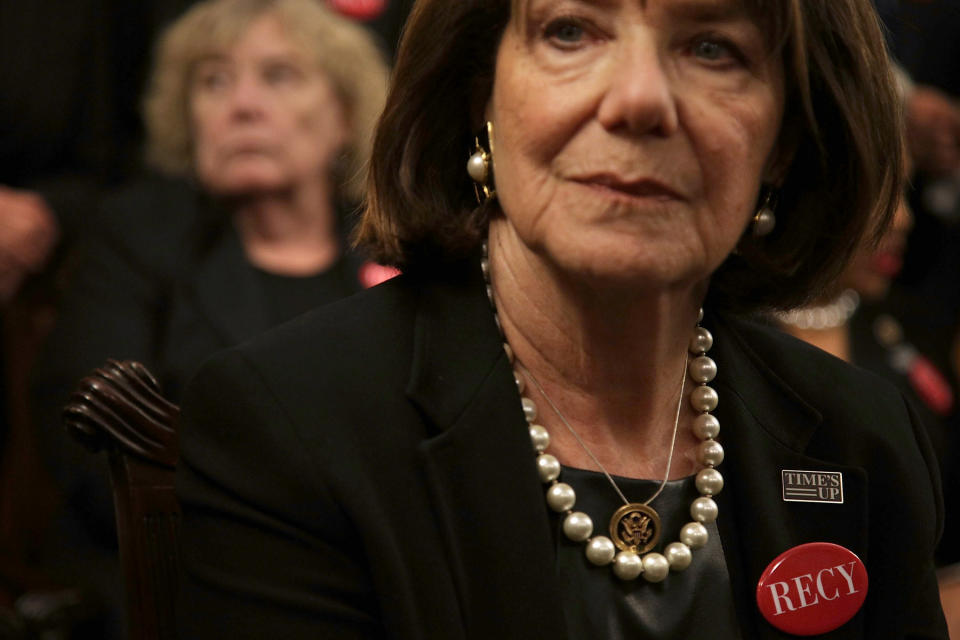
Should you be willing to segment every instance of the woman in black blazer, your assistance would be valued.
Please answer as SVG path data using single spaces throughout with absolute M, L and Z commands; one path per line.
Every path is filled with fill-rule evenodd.
M 788 633 L 840 638 L 945 638 L 931 558 L 942 518 L 938 481 L 929 444 L 909 407 L 894 389 L 815 350 L 741 318 L 747 310 L 799 304 L 830 280 L 875 218 L 888 219 L 899 194 L 900 114 L 880 31 L 870 1 L 699 4 L 678 0 L 593 2 L 420 0 L 410 16 L 374 149 L 368 205 L 358 240 L 405 274 L 365 293 L 327 307 L 208 361 L 185 395 L 178 487 L 184 514 L 182 537 L 185 569 L 178 628 L 184 637 L 605 638 L 779 638 Z

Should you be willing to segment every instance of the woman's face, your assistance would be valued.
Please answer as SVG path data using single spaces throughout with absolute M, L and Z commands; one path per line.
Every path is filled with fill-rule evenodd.
M 708 276 L 733 249 L 754 212 L 762 181 L 775 179 L 771 172 L 784 106 L 783 72 L 780 59 L 769 56 L 763 33 L 736 0 L 518 0 L 497 55 L 494 88 L 485 113 L 494 124 L 494 170 L 498 198 L 508 222 L 523 245 L 561 269 L 598 279 L 664 287 L 699 281 Z
M 328 78 L 304 52 L 292 43 L 275 17 L 267 15 L 254 21 L 232 48 L 202 59 L 193 72 L 190 99 L 190 111 L 193 130 L 195 167 L 200 183 L 214 193 L 232 195 L 268 191 L 285 191 L 327 178 L 332 160 L 347 140 L 347 124 L 343 108 Z
M 892 221 L 876 247 L 866 243 L 856 251 L 840 279 L 841 287 L 855 289 L 864 300 L 875 301 L 883 299 L 887 294 L 893 280 L 899 273 L 902 267 L 908 236 L 913 224 L 913 216 L 905 194 L 901 199 Z

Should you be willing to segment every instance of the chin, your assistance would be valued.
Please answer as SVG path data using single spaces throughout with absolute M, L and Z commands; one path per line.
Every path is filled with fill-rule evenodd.
M 210 191 L 217 194 L 227 196 L 241 196 L 280 191 L 288 189 L 293 186 L 290 181 L 274 174 L 262 172 L 251 172 L 224 176 L 206 185 Z
M 888 294 L 891 287 L 891 281 L 885 278 L 878 277 L 860 285 L 856 288 L 862 299 L 868 302 L 876 302 L 885 298 Z
M 610 290 L 649 291 L 666 291 L 701 281 L 706 278 L 705 267 L 696 260 L 686 260 L 681 249 L 671 252 L 657 251 L 647 247 L 635 247 L 632 251 L 621 242 L 619 247 L 604 249 L 599 247 L 594 251 L 581 251 L 571 254 L 568 259 L 562 261 L 562 268 L 576 278 L 590 283 L 591 287 Z

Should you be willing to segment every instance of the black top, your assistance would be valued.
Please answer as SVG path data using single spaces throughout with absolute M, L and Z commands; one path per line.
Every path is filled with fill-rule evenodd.
M 619 640 L 643 638 L 710 638 L 714 640 L 741 640 L 723 548 L 716 523 L 706 525 L 709 535 L 707 546 L 694 551 L 692 564 L 683 572 L 671 572 L 662 583 L 649 583 L 641 576 L 632 581 L 622 581 L 614 575 L 611 566 L 595 567 L 585 557 L 585 544 L 570 541 L 562 532 L 562 516 L 557 516 L 555 529 L 558 573 L 563 599 L 563 609 L 571 638 Z M 609 518 L 622 502 L 604 475 L 598 472 L 564 467 L 560 478 L 573 487 L 577 495 L 576 510 L 588 513 L 594 524 L 594 535 L 606 535 Z M 668 544 L 678 540 L 680 528 L 691 520 L 688 507 L 699 495 L 694 483 L 694 475 L 683 479 L 667 482 L 662 492 L 651 504 L 661 518 L 662 528 L 661 538 L 654 550 L 661 553 Z M 616 483 L 630 501 L 641 502 L 656 492 L 659 482 L 614 476 Z
M 351 260 L 341 256 L 327 270 L 315 275 L 300 277 L 274 274 L 260 269 L 255 270 L 262 285 L 265 299 L 272 324 L 279 324 L 317 307 L 356 293 L 359 289 L 356 267 Z
M 303 311 L 361 290 L 356 274 L 362 259 L 347 251 L 335 265 L 330 281 L 315 286 L 308 279 L 263 276 L 248 260 L 228 211 L 184 181 L 153 177 L 135 183 L 108 199 L 76 250 L 76 258 L 60 308 L 57 323 L 37 367 L 34 390 L 38 410 L 53 407 L 53 413 L 43 422 L 53 421 L 59 436 L 59 410 L 76 381 L 107 358 L 140 360 L 158 376 L 165 396 L 178 403 L 184 387 L 201 362 L 215 351 L 241 342 Z M 298 301 L 277 303 L 287 297 L 286 288 L 303 286 L 293 294 Z

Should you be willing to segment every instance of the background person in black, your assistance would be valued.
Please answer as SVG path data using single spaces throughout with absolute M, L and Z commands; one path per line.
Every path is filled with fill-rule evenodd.
M 902 273 L 896 278 L 911 299 L 923 301 L 919 304 L 905 304 L 897 311 L 909 332 L 922 341 L 921 350 L 948 354 L 960 336 L 960 287 L 956 276 L 960 271 L 960 252 L 955 251 L 960 238 L 960 37 L 960 4 L 950 0 L 884 0 L 882 13 L 893 53 L 909 78 L 906 88 L 907 138 L 916 169 L 909 194 L 915 220 Z M 956 380 L 958 372 L 956 363 L 951 373 Z
M 145 105 L 149 157 L 161 168 L 180 177 L 141 181 L 108 200 L 81 246 L 51 335 L 35 374 L 34 400 L 42 454 L 65 499 L 46 545 L 46 563 L 107 597 L 119 594 L 111 500 L 102 462 L 63 436 L 59 413 L 77 379 L 109 357 L 142 361 L 156 373 L 168 398 L 177 401 L 187 380 L 204 357 L 312 308 L 361 290 L 361 261 L 348 251 L 345 240 L 347 212 L 358 200 L 375 120 L 384 102 L 387 69 L 370 33 L 312 0 L 217 0 L 196 4 L 164 33 Z
M 960 243 L 960 36 L 960 4 L 952 0 L 879 0 L 893 53 L 908 76 L 906 110 L 908 122 L 907 138 L 917 169 L 908 195 L 916 218 L 904 258 L 903 268 L 882 307 L 897 319 L 907 340 L 934 362 L 956 390 L 960 371 L 960 253 L 956 250 Z M 955 525 L 960 517 L 960 470 L 960 412 L 955 411 L 942 423 L 954 446 L 941 454 L 944 470 L 947 527 L 939 551 L 940 562 L 953 566 L 942 569 L 942 580 L 950 580 L 948 616 L 953 633 L 960 636 L 960 543 L 960 533 Z

